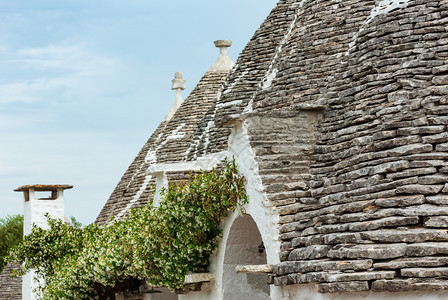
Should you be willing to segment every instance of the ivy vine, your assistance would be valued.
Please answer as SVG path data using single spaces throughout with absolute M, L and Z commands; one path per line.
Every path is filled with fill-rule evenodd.
M 161 192 L 163 199 L 158 207 L 154 207 L 151 203 L 144 207 L 130 211 L 126 218 L 112 221 L 106 228 L 91 224 L 81 229 L 67 225 L 59 220 L 49 219 L 49 230 L 33 227 L 31 234 L 23 238 L 23 242 L 10 252 L 9 261 L 19 261 L 23 266 L 17 275 L 22 275 L 33 269 L 41 280 L 38 291 L 42 299 L 102 299 L 108 288 L 131 278 L 145 280 L 152 286 L 165 286 L 171 289 L 183 289 L 185 274 L 206 271 L 211 253 L 215 250 L 222 233 L 220 225 L 230 211 L 242 208 L 248 201 L 245 189 L 245 178 L 239 175 L 235 161 L 224 160 L 220 169 L 191 175 L 188 181 L 180 184 L 172 184 Z

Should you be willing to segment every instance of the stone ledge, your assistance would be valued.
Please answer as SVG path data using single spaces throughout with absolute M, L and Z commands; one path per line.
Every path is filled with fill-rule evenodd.
M 194 273 L 190 274 L 186 274 L 184 283 L 189 284 L 196 283 L 214 281 L 215 279 L 215 274 L 211 273 Z
M 372 286 L 372 290 L 378 292 L 386 291 L 387 292 L 393 292 L 416 291 L 429 291 L 448 290 L 448 281 L 431 279 L 406 279 L 400 280 L 394 279 L 396 280 L 378 280 L 373 282 Z
M 266 273 L 272 273 L 274 268 L 273 267 L 272 265 L 246 265 L 242 266 L 236 266 L 235 268 L 235 272 L 238 273 L 251 273 L 255 274 Z
M 346 282 L 330 283 L 326 283 L 318 284 L 317 287 L 318 292 L 323 293 L 332 293 L 353 292 L 358 292 L 367 291 L 369 290 L 369 286 L 367 281 L 355 281 L 353 282 Z

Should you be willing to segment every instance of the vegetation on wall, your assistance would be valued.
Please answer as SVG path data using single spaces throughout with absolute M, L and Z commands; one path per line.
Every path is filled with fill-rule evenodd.
M 118 283 L 134 278 L 144 279 L 153 286 L 166 286 L 172 289 L 183 289 L 185 274 L 206 271 L 210 255 L 216 248 L 222 232 L 220 226 L 229 210 L 241 209 L 247 201 L 244 177 L 239 175 L 235 162 L 225 160 L 222 165 L 222 169 L 193 175 L 186 183 L 170 185 L 168 189 L 161 192 L 164 198 L 159 207 L 154 207 L 150 204 L 140 209 L 132 210 L 126 218 L 114 221 L 107 227 L 102 228 L 94 224 L 81 228 L 65 225 L 62 221 L 49 219 L 50 230 L 45 230 L 34 227 L 31 234 L 25 237 L 23 242 L 11 252 L 9 260 L 25 263 L 21 275 L 32 269 L 43 279 L 41 289 L 43 299 L 103 299 L 105 294 Z
M 23 234 L 23 215 L 15 215 L 13 216 L 7 216 L 4 218 L 0 219 L 0 274 L 6 265 L 6 261 L 5 259 L 10 248 L 15 246 L 21 242 Z

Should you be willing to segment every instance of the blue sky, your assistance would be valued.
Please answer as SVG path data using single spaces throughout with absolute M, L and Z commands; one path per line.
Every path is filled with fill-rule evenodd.
M 173 104 L 176 95 L 170 88 L 175 71 L 182 71 L 187 82 L 186 96 L 218 56 L 218 51 L 213 45 L 213 40 L 230 39 L 234 42 L 228 53 L 234 61 L 278 0 L 237 0 L 217 1 L 203 0 L 177 1 L 131 0 L 125 1 L 47 0 L 0 0 L 0 218 L 10 214 L 23 213 L 22 193 L 14 193 L 13 189 L 25 184 L 74 184 L 74 189 L 65 192 L 66 215 L 75 217 L 85 224 L 93 221 L 132 160 Z

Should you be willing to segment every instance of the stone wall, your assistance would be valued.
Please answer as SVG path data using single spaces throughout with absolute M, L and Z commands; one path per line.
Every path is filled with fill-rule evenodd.
M 0 273 L 0 300 L 22 300 L 22 277 L 11 277 L 11 271 L 15 269 L 19 269 L 21 267 L 17 264 L 8 264 L 4 269 L 2 273 Z

